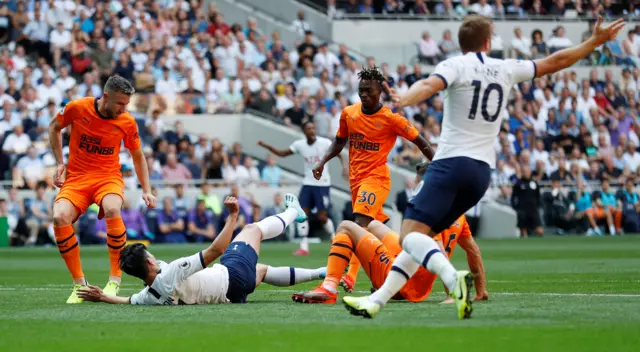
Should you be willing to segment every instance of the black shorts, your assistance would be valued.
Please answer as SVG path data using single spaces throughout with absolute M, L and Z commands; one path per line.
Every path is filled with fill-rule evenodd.
M 255 290 L 256 284 L 256 267 L 258 260 L 258 254 L 251 246 L 244 242 L 231 242 L 219 262 L 227 268 L 229 276 L 229 285 L 226 297 L 233 303 L 246 303 L 246 297 Z
M 540 215 L 537 209 L 532 209 L 528 210 L 521 210 L 517 211 L 517 216 L 518 228 L 523 229 L 527 229 L 532 230 L 536 228 L 541 225 Z

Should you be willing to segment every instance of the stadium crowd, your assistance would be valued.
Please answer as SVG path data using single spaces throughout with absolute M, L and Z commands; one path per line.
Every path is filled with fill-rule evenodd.
M 310 1 L 326 9 L 328 15 L 332 18 L 338 19 L 355 15 L 436 15 L 444 17 L 460 18 L 473 13 L 479 14 L 497 19 L 508 17 L 522 18 L 548 15 L 553 16 L 566 16 L 592 18 L 598 15 L 608 18 L 624 15 L 633 16 L 640 16 L 640 5 L 633 1 L 599 0 L 535 0 L 531 1 L 515 0 L 415 0 L 304 0 Z
M 50 223 L 51 205 L 44 203 L 43 192 L 52 190 L 55 161 L 48 149 L 47 124 L 66 102 L 82 96 L 100 96 L 103 83 L 111 73 L 131 79 L 140 93 L 133 97 L 131 110 L 138 121 L 152 181 L 176 183 L 186 180 L 219 180 L 231 186 L 232 194 L 248 183 L 280 185 L 283 175 L 272 156 L 260 162 L 244 154 L 240 143 L 225 147 L 219 140 L 187 133 L 179 121 L 169 127 L 161 116 L 178 113 L 233 113 L 248 109 L 296 129 L 307 120 L 314 121 L 319 135 L 334 137 L 342 108 L 358 101 L 358 69 L 378 65 L 392 87 L 402 92 L 429 73 L 420 65 L 391 67 L 370 57 L 359 63 L 343 45 L 333 54 L 326 43 L 315 44 L 312 29 L 301 14 L 291 26 L 302 34 L 296 46 L 286 47 L 276 33 L 263 33 L 251 17 L 245 25 L 228 23 L 213 4 L 204 12 L 199 1 L 32 1 L 4 1 L 0 6 L 0 131 L 2 150 L 0 154 L 0 176 L 11 189 L 9 199 L 0 201 L 0 212 L 13 215 L 12 227 L 28 245 L 45 238 Z M 606 62 L 629 66 L 618 79 L 609 71 L 601 77 L 595 69 L 587 80 L 579 80 L 573 71 L 516 86 L 509 99 L 509 111 L 496 144 L 497 166 L 492 190 L 487 196 L 520 207 L 514 196 L 517 186 L 529 178 L 538 183 L 564 180 L 575 187 L 580 179 L 584 191 L 562 186 L 567 208 L 587 217 L 587 210 L 598 206 L 597 200 L 579 202 L 595 183 L 606 180 L 615 185 L 634 184 L 640 180 L 639 119 L 640 70 L 633 67 L 640 47 L 640 27 L 623 39 L 621 46 L 635 55 Z M 176 241 L 209 237 L 224 217 L 219 199 L 208 193 L 209 185 L 202 187 L 202 202 L 165 199 L 156 216 L 147 210 L 142 223 L 138 214 L 131 215 L 132 231 L 146 238 Z M 400 111 L 437 148 L 444 105 L 440 96 Z M 562 40 L 562 27 L 557 27 L 556 36 L 544 41 L 541 35 L 515 42 L 503 55 L 524 58 L 534 58 L 570 44 Z M 422 154 L 411 144 L 399 139 L 389 161 L 411 168 L 422 161 Z M 456 40 L 446 33 L 439 44 L 425 33 L 426 46 L 440 53 L 433 63 L 458 53 Z M 127 151 L 121 154 L 122 171 L 128 189 L 138 187 Z M 243 207 L 247 221 L 265 214 L 248 196 Z M 545 224 L 554 225 L 548 197 L 535 204 L 545 209 Z M 16 198 L 16 189 L 32 189 L 35 195 L 25 203 Z M 637 218 L 638 198 L 631 188 L 629 197 L 618 196 L 622 203 L 632 203 Z M 90 211 L 77 226 L 102 226 Z M 101 242 L 101 231 L 78 230 L 89 235 L 86 242 Z M 595 217 L 604 221 L 617 214 L 613 211 L 596 212 Z M 191 224 L 206 223 L 201 232 Z M 276 196 L 273 207 L 283 206 Z M 201 218 L 202 203 L 208 215 Z M 177 195 L 185 186 L 176 185 Z M 621 213 L 625 205 L 616 203 Z

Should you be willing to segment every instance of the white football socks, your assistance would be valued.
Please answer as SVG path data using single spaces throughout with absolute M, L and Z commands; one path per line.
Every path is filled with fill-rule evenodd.
M 409 279 L 419 269 L 419 264 L 414 261 L 410 254 L 404 251 L 402 251 L 396 258 L 388 275 L 383 285 L 368 298 L 373 302 L 382 305 L 386 304 L 389 300 L 399 292 Z
M 427 235 L 416 232 L 412 232 L 405 237 L 402 243 L 403 249 L 409 253 L 416 262 L 431 272 L 439 276 L 451 293 L 454 291 L 457 281 L 457 274 L 455 269 L 447 257 L 440 250 L 439 246 L 432 238 Z
M 323 226 L 324 230 L 328 233 L 330 234 L 332 240 L 335 236 L 335 227 L 333 221 L 329 218 L 328 218 L 326 223 Z
M 289 208 L 283 212 L 273 216 L 270 216 L 256 223 L 256 224 L 260 229 L 262 233 L 262 239 L 265 240 L 270 239 L 276 237 L 284 232 L 287 226 L 294 222 L 298 214 L 297 210 Z
M 325 268 L 311 269 L 288 267 L 273 267 L 269 266 L 265 276 L 263 282 L 271 285 L 284 287 L 306 282 L 320 279 L 321 275 L 326 272 Z
M 300 249 L 307 251 L 309 251 L 308 235 L 309 233 L 309 225 L 308 221 L 304 221 L 303 223 L 298 223 L 297 225 L 297 229 L 298 233 L 301 238 L 300 247 Z

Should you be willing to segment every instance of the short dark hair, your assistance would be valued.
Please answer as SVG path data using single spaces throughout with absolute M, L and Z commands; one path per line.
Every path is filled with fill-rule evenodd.
M 422 177 L 425 175 L 430 164 L 429 160 L 416 166 L 416 170 L 417 176 Z
M 458 36 L 458 41 L 463 52 L 477 52 L 481 50 L 487 40 L 491 40 L 492 34 L 492 20 L 487 17 L 479 15 L 471 15 L 466 17 L 465 17 L 463 22 L 459 29 Z
M 306 126 L 310 124 L 315 126 L 314 122 L 310 120 L 306 120 L 308 121 L 303 122 L 301 126 L 302 130 L 304 131 L 306 127 Z
M 122 271 L 129 275 L 145 280 L 148 274 L 146 263 L 147 253 L 147 249 L 145 245 L 140 243 L 136 243 L 125 247 L 120 254 L 119 265 Z
M 375 66 L 371 68 L 367 68 L 363 67 L 361 71 L 358 74 L 358 78 L 362 81 L 375 81 L 382 85 L 382 83 L 386 81 L 385 77 L 381 73 L 376 66 Z
M 130 96 L 135 93 L 135 89 L 131 82 L 124 78 L 118 75 L 114 75 L 109 77 L 104 87 L 104 91 L 108 93 L 122 93 Z

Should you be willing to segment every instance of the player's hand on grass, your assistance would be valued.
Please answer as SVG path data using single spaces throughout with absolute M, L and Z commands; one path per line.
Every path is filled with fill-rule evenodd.
M 227 210 L 230 214 L 231 215 L 237 215 L 239 212 L 239 206 L 238 202 L 236 198 L 231 196 L 227 196 L 224 202 L 224 205 Z
M 607 26 L 601 27 L 602 21 L 602 17 L 598 15 L 597 21 L 592 33 L 592 37 L 601 45 L 605 44 L 607 42 L 615 39 L 618 33 L 625 25 L 624 19 L 620 18 L 614 21 Z
M 105 296 L 101 288 L 97 286 L 87 286 L 89 287 L 85 288 L 78 289 L 78 297 L 83 299 L 83 300 L 95 302 L 101 302 L 104 298 Z
M 473 301 L 487 301 L 488 299 L 488 292 L 485 290 L 480 293 L 476 294 L 476 295 L 473 299 Z
M 61 188 L 64 183 L 66 179 L 67 172 L 66 171 L 66 167 L 64 164 L 60 164 L 56 166 L 56 172 L 54 181 L 54 185 L 59 188 Z
M 144 201 L 147 208 L 155 208 L 156 206 L 157 201 L 155 196 L 151 193 L 144 193 L 142 196 L 143 201 Z
M 320 180 L 320 179 L 322 176 L 324 169 L 324 164 L 318 164 L 313 170 L 313 175 L 316 180 Z

